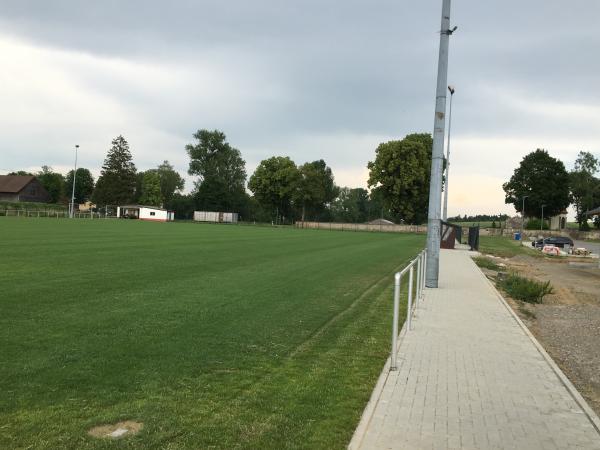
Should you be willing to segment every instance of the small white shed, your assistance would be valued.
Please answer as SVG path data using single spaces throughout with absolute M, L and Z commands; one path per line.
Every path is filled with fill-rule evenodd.
M 127 205 L 123 206 L 117 207 L 117 217 L 120 218 L 136 219 L 141 220 L 165 222 L 174 220 L 174 211 L 169 211 L 158 207 L 139 205 Z

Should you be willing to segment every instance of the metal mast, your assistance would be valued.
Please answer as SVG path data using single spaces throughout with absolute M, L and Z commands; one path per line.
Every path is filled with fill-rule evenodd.
M 443 162 L 443 152 L 445 132 L 445 122 L 446 100 L 449 38 L 456 28 L 450 30 L 450 20 L 451 0 L 443 0 L 440 35 L 440 39 L 435 112 L 432 155 L 431 174 L 428 211 L 427 256 L 426 286 L 432 288 L 438 288 L 439 262 L 441 231 L 440 217 L 441 213 L 441 197 Z
M 449 181 L 450 159 L 451 126 L 452 120 L 452 110 L 453 96 L 456 89 L 452 86 L 447 86 L 450 93 L 450 105 L 449 110 L 448 129 L 448 133 L 446 153 L 446 173 L 444 191 L 444 202 L 442 218 L 445 222 L 447 219 L 447 209 L 448 201 Z

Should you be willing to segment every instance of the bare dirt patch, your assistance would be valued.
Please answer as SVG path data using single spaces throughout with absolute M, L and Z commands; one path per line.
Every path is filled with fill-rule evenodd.
M 143 427 L 142 423 L 134 421 L 123 421 L 113 424 L 102 425 L 94 427 L 88 431 L 89 435 L 96 438 L 104 438 L 115 439 L 122 438 L 137 434 Z
M 595 411 L 600 414 L 600 332 L 600 271 L 597 260 L 591 264 L 584 260 L 537 258 L 520 255 L 504 261 L 510 270 L 515 270 L 521 275 L 541 281 L 550 281 L 554 289 L 553 293 L 544 298 L 543 304 L 528 304 L 508 298 L 508 302 Z M 487 271 L 486 275 L 492 279 L 494 275 Z

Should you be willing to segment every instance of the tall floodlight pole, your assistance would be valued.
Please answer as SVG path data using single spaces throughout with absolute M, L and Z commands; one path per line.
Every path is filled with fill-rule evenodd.
M 450 159 L 450 148 L 451 130 L 452 110 L 452 106 L 453 96 L 456 89 L 452 86 L 447 86 L 450 93 L 449 119 L 448 122 L 448 133 L 446 155 L 446 171 L 444 194 L 444 200 L 443 213 L 442 217 L 444 221 L 447 221 L 447 207 L 448 201 L 449 181 Z
M 77 159 L 77 153 L 79 146 L 80 145 L 75 145 L 75 161 L 73 174 L 72 193 L 70 209 L 70 218 L 74 218 L 74 198 L 76 181 Z
M 437 82 L 432 157 L 428 213 L 427 253 L 426 272 L 426 286 L 432 288 L 438 288 L 439 261 L 441 234 L 440 214 L 441 210 L 441 197 L 443 162 L 444 157 L 443 152 L 445 128 L 446 95 L 448 60 L 449 38 L 456 28 L 450 29 L 450 20 L 451 0 L 443 0 L 441 24 Z

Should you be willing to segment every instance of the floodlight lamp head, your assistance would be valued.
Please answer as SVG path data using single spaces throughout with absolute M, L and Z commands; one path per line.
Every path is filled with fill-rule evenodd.
M 454 86 L 450 85 L 449 84 L 448 89 L 451 95 L 453 95 L 455 91 L 455 90 Z
M 77 144 L 74 146 L 77 148 L 79 148 L 79 145 Z

